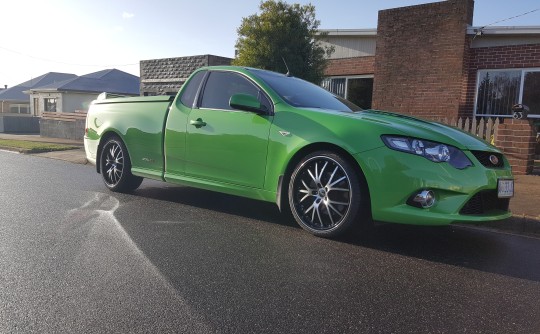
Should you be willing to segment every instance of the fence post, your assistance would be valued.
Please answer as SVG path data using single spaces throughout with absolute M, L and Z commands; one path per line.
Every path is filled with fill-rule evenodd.
M 498 138 L 498 132 L 500 124 L 500 118 L 496 118 L 494 123 L 493 138 L 492 143 L 494 146 L 497 142 Z
M 500 123 L 498 127 L 496 127 L 496 146 L 503 151 L 509 162 L 515 175 L 521 175 L 531 173 L 534 167 L 534 156 L 536 140 L 536 130 L 532 120 L 527 120 L 505 119 L 504 123 Z
M 483 118 L 481 118 L 479 122 L 478 136 L 482 139 L 486 140 L 486 136 L 484 132 L 485 119 Z

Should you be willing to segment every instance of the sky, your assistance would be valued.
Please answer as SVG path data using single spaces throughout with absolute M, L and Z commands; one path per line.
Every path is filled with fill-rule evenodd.
M 6 85 L 10 87 L 49 72 L 61 72 L 82 75 L 105 69 L 115 68 L 139 76 L 139 60 L 209 54 L 233 58 L 238 27 L 243 17 L 258 13 L 260 0 L 230 0 L 226 1 L 206 0 L 21 0 L 0 0 L 1 17 L 0 24 L 0 87 Z M 320 29 L 353 29 L 376 28 L 378 10 L 435 2 L 431 0 L 287 0 L 288 3 L 313 4 L 316 8 L 316 16 L 321 22 Z M 540 0 L 476 0 L 473 26 L 483 26 L 540 8 Z M 524 16 L 495 24 L 501 26 L 540 26 L 540 10 Z

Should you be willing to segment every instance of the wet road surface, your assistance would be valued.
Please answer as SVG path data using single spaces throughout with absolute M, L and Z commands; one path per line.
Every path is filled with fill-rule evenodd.
M 380 225 L 369 238 L 356 236 L 337 240 L 325 240 L 309 235 L 280 213 L 273 204 L 146 180 L 135 194 L 116 194 L 108 191 L 92 167 L 0 151 L 0 301 L 0 333 L 108 332 L 249 333 L 399 333 L 446 332 L 528 333 L 540 332 L 540 239 L 460 227 L 439 228 Z

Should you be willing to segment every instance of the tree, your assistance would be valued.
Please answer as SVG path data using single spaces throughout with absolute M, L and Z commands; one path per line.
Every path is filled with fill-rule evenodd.
M 295 4 L 290 5 L 282 1 L 267 0 L 261 3 L 259 8 L 261 12 L 242 19 L 242 23 L 238 29 L 238 39 L 236 44 L 237 56 L 233 61 L 233 65 L 255 67 L 283 73 L 287 72 L 283 58 L 288 66 L 291 75 L 319 84 L 323 78 L 327 60 L 325 56 L 330 56 L 334 49 L 333 47 L 325 47 L 320 44 L 320 39 L 326 35 L 318 32 L 320 21 L 315 18 L 315 7 L 310 4 L 302 6 Z

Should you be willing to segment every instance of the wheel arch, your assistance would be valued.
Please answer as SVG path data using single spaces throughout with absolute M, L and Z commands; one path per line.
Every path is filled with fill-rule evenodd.
M 122 138 L 121 135 L 116 132 L 112 130 L 108 130 L 102 134 L 99 142 L 96 154 L 96 169 L 97 173 L 101 173 L 100 167 L 101 153 L 102 149 L 105 144 L 110 138 L 115 137 L 122 141 L 125 146 L 125 142 Z
M 339 155 L 351 165 L 355 171 L 361 183 L 362 188 L 366 190 L 367 197 L 362 204 L 365 205 L 366 212 L 369 214 L 369 218 L 371 218 L 371 200 L 369 187 L 364 172 L 358 163 L 350 153 L 341 147 L 331 143 L 322 142 L 318 143 L 312 143 L 301 148 L 292 156 L 288 163 L 284 173 L 279 179 L 277 193 L 277 204 L 280 210 L 281 211 L 288 206 L 288 187 L 291 174 L 298 163 L 308 154 L 318 151 L 329 151 Z

